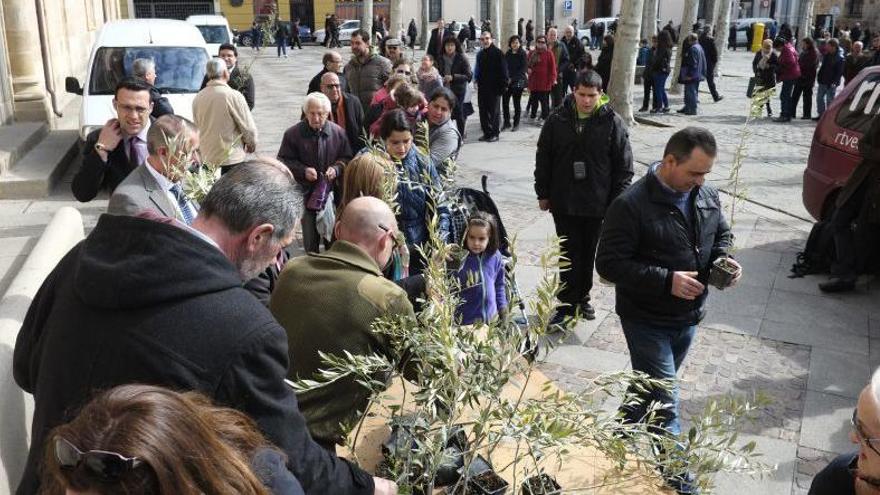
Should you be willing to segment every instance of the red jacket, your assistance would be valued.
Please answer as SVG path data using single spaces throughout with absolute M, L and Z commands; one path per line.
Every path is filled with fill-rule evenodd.
M 551 50 L 545 50 L 541 51 L 535 49 L 528 55 L 528 88 L 530 92 L 550 92 L 557 80 L 557 68 L 555 58 Z
M 778 77 L 778 81 L 786 81 L 798 79 L 801 75 L 797 52 L 791 43 L 786 42 L 783 47 L 779 56 Z

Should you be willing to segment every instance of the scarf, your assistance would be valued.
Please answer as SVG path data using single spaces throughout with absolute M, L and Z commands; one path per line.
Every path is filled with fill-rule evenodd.
M 340 97 L 336 105 L 336 111 L 330 113 L 331 120 L 345 130 L 346 128 L 346 117 L 344 99 L 344 95 L 340 94 Z

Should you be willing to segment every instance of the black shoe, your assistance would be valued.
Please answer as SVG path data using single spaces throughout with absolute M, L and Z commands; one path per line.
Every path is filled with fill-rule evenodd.
M 637 111 L 640 112 L 644 112 L 648 111 L 648 107 L 647 106 L 643 106 Z
M 720 95 L 716 98 L 714 98 L 714 102 L 719 102 L 724 99 L 724 96 L 722 95 Z
M 518 130 L 519 126 L 518 122 L 516 125 L 515 123 L 511 129 L 511 132 L 516 132 Z
M 506 122 L 502 125 L 501 130 L 502 131 L 503 131 L 510 128 L 511 126 L 509 122 Z
M 570 322 L 573 316 L 567 311 L 562 309 L 557 309 L 556 311 L 548 323 L 547 332 L 554 333 L 563 331 Z
M 676 111 L 678 113 L 686 113 L 687 111 L 687 109 L 685 108 L 683 108 Z
M 812 120 L 811 116 L 805 115 L 801 117 L 801 120 Z
M 695 111 L 682 111 L 684 112 L 680 112 L 684 115 L 692 116 L 697 115 L 697 112 Z
M 652 108 L 650 111 L 651 114 L 655 114 L 661 112 L 661 109 L 657 108 Z
M 670 112 L 670 108 L 668 107 L 666 107 L 661 110 L 662 113 L 668 113 Z
M 820 119 L 820 117 L 816 116 L 818 117 L 814 117 L 810 120 L 815 121 L 819 121 Z
M 487 139 L 486 138 L 486 142 L 495 142 L 499 141 L 499 136 L 495 135 L 496 136 L 492 136 Z
M 826 282 L 819 284 L 819 289 L 824 292 L 833 293 L 853 291 L 855 288 L 855 279 L 845 279 L 836 277 Z
M 586 320 L 595 320 L 596 316 L 595 315 L 595 310 L 592 305 L 588 302 L 583 302 L 580 306 L 580 313 L 582 317 Z
M 791 121 L 791 119 L 787 117 L 783 117 L 781 116 L 773 120 L 774 122 L 781 123 L 786 123 Z
M 484 135 L 480 137 L 479 136 L 478 141 L 485 142 L 489 140 L 490 139 L 489 136 L 485 135 Z

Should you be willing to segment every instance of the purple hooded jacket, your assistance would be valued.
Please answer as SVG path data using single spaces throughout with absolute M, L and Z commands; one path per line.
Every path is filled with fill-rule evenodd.
M 778 72 L 778 80 L 783 81 L 788 81 L 800 78 L 801 74 L 797 52 L 790 42 L 786 42 L 781 50 L 780 49 Z
M 496 251 L 492 254 L 483 253 L 479 255 L 469 253 L 456 275 L 462 287 L 461 296 L 461 302 L 456 312 L 461 318 L 462 324 L 471 324 L 479 321 L 488 322 L 502 309 L 507 306 L 507 298 L 505 288 L 505 275 L 502 258 L 500 252 Z M 470 273 L 475 273 L 476 284 L 472 286 L 467 286 Z

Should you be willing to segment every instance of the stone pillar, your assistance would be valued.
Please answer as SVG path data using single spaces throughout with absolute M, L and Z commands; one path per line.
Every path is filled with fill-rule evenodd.
M 388 23 L 389 35 L 394 38 L 398 38 L 401 30 L 404 26 L 404 21 L 402 18 L 402 0 L 390 0 L 389 13 L 389 19 Z
M 536 13 L 535 11 L 534 33 L 536 37 L 540 34 L 545 34 L 545 15 L 544 17 L 545 9 L 545 0 L 536 0 L 535 5 Z
M 490 17 L 490 24 L 493 37 L 496 41 L 496 46 L 503 47 L 500 43 L 501 33 L 501 0 L 491 0 L 489 13 Z
M 517 34 L 517 23 L 519 18 L 518 9 L 518 0 L 504 0 L 503 13 L 502 17 L 503 27 L 501 35 L 499 40 L 498 45 L 503 50 L 507 51 L 507 42 L 511 36 Z
M 12 76 L 15 119 L 21 121 L 50 121 L 51 112 L 46 92 L 44 90 L 44 76 L 38 31 L 36 28 L 38 21 L 33 1 L 21 0 L 3 0 L 3 6 L 6 25 L 6 45 L 9 51 L 10 65 Z
M 374 45 L 375 41 L 373 35 L 373 0 L 363 0 L 363 6 L 361 22 L 361 28 L 369 34 L 370 38 L 370 45 Z
M 12 91 L 10 86 L 12 82 L 8 76 L 10 74 L 8 54 L 5 46 L 0 48 L 0 125 L 3 125 L 11 121 L 14 112 Z M 3 5 L 0 3 L 0 40 L 5 39 L 4 18 Z

